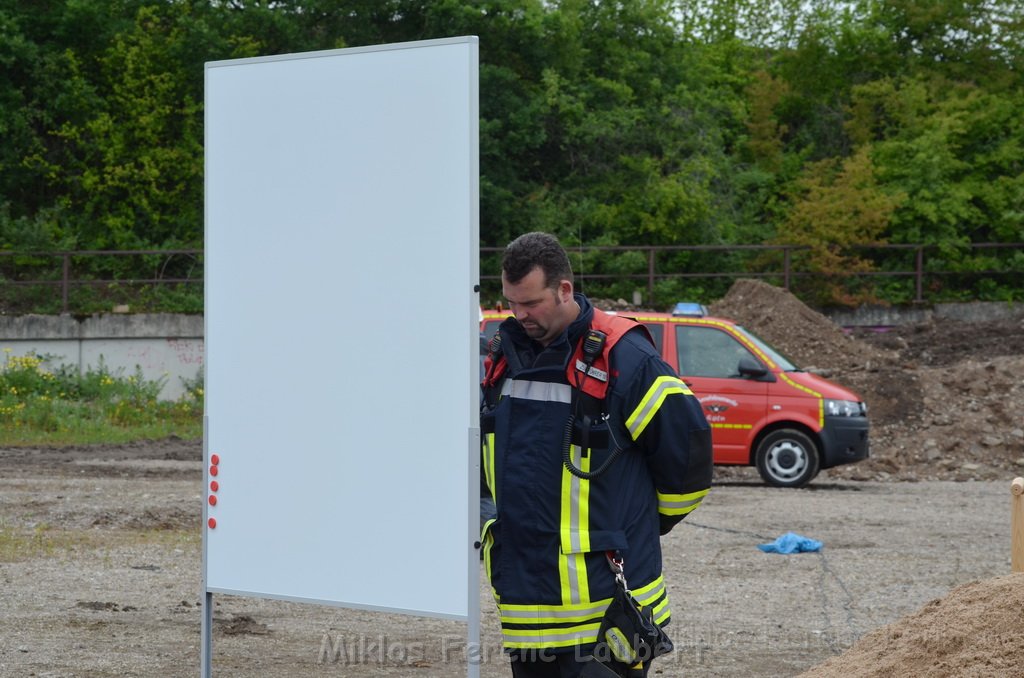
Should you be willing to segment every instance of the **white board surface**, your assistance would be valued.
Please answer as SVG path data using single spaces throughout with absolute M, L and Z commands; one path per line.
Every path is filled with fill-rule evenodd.
M 455 39 L 212 63 L 206 68 L 206 492 L 217 504 L 204 504 L 204 570 L 206 590 L 465 619 L 471 550 L 477 498 L 470 499 L 475 450 L 469 450 L 477 413 L 478 230 L 477 39 Z

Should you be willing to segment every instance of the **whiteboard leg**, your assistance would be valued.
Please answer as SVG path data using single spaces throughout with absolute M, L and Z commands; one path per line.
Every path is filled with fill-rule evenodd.
M 201 605 L 201 644 L 200 648 L 201 656 L 201 678 L 212 678 L 212 620 L 213 608 L 212 593 L 205 591 Z
M 480 472 L 480 428 L 470 428 L 468 437 L 469 459 L 468 495 L 470 499 L 468 508 L 469 512 L 468 521 L 470 532 L 468 536 L 467 618 L 467 642 L 466 649 L 468 678 L 480 678 L 480 666 L 484 657 L 484 650 L 480 643 L 480 571 L 481 563 L 479 554 L 482 547 L 479 542 L 480 524 L 479 518 Z

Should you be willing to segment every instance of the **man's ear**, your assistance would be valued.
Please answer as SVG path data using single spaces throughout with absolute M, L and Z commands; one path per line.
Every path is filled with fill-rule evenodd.
M 571 281 L 567 280 L 561 280 L 559 284 L 558 291 L 560 300 L 564 303 L 572 302 L 573 298 L 573 285 Z

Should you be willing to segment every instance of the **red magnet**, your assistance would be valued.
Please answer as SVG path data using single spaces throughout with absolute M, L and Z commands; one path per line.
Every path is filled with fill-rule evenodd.
M 216 519 L 211 517 L 208 521 L 208 525 L 210 529 L 212 529 L 216 527 Z
M 211 476 L 217 476 L 218 474 L 218 467 L 215 465 L 211 465 L 209 472 Z
M 209 503 L 211 506 L 215 506 L 217 503 L 217 497 L 213 495 L 210 495 L 208 499 Z
M 216 492 L 219 490 L 219 486 L 218 481 L 214 480 L 210 482 L 210 489 L 212 492 Z
M 215 454 L 212 454 L 210 460 L 213 465 L 218 465 L 220 460 L 219 455 Z

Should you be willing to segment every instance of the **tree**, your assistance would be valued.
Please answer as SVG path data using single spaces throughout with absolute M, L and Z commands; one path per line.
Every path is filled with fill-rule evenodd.
M 869 147 L 864 146 L 848 159 L 842 161 L 826 160 L 808 164 L 790 191 L 791 207 L 775 239 L 778 244 L 801 246 L 808 249 L 799 255 L 805 260 L 802 269 L 825 274 L 825 282 L 814 295 L 819 303 L 835 302 L 851 304 L 874 299 L 869 295 L 850 293 L 846 276 L 873 270 L 871 260 L 857 251 L 858 246 L 880 243 L 891 218 L 902 199 L 901 195 L 888 195 L 878 189 Z M 813 288 L 804 291 L 810 294 Z

